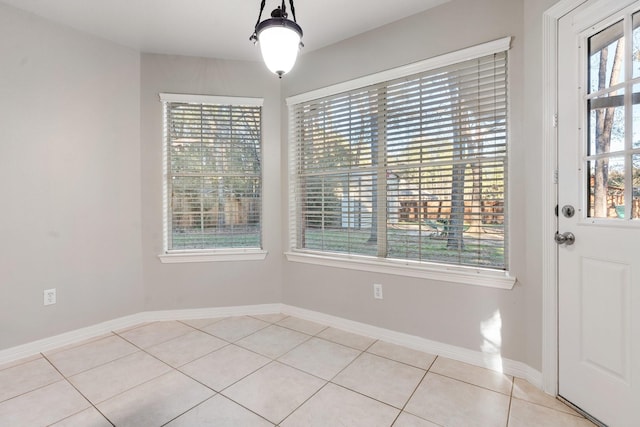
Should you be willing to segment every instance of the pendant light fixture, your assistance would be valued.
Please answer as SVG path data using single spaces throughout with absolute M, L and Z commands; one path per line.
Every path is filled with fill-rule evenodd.
M 282 0 L 282 4 L 272 11 L 271 18 L 260 21 L 265 5 L 265 0 L 262 0 L 258 19 L 255 26 L 254 32 L 249 39 L 255 43 L 259 43 L 264 62 L 269 70 L 281 77 L 292 69 L 296 61 L 299 50 L 303 47 L 302 39 L 303 31 L 296 21 L 295 10 L 293 0 L 289 0 L 290 7 L 293 21 L 289 20 L 285 4 L 285 0 Z

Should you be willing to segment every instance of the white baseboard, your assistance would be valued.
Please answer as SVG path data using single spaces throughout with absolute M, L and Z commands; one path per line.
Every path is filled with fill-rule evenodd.
M 145 321 L 188 320 L 202 318 L 210 318 L 230 316 L 258 315 L 262 314 L 281 313 L 282 304 L 275 303 L 273 304 L 267 304 L 240 306 L 205 308 L 195 309 L 175 310 L 144 312 L 151 319 Z
M 89 339 L 146 322 L 177 320 L 277 313 L 283 313 L 362 335 L 415 349 L 424 352 L 449 358 L 473 365 L 495 370 L 526 380 L 537 388 L 542 388 L 542 374 L 524 363 L 455 346 L 330 315 L 283 304 L 265 304 L 257 305 L 143 312 L 94 325 L 0 351 L 0 365 Z
M 282 313 L 323 324 L 350 332 L 366 336 L 432 354 L 445 357 L 473 365 L 499 371 L 505 374 L 524 379 L 538 388 L 542 388 L 542 373 L 532 368 L 524 363 L 504 358 L 498 355 L 484 353 L 423 338 L 342 318 L 289 305 L 282 305 Z
M 0 351 L 0 365 L 79 342 L 93 338 L 115 331 L 123 329 L 147 322 L 174 320 L 183 320 L 229 316 L 251 315 L 277 313 L 281 311 L 281 304 L 265 304 L 261 305 L 240 306 L 196 309 L 156 311 L 143 312 L 119 318 L 57 335 Z
M 127 316 L 104 322 L 94 325 L 35 341 L 0 351 L 0 364 L 8 363 L 13 361 L 31 356 L 35 354 L 42 353 L 88 339 L 103 335 L 112 331 L 129 327 L 146 321 L 142 313 Z

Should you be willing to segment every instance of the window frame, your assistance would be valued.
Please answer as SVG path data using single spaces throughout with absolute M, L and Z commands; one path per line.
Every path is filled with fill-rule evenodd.
M 226 96 L 159 93 L 159 99 L 162 105 L 163 122 L 162 151 L 163 223 L 163 252 L 157 256 L 162 263 L 179 263 L 264 260 L 268 252 L 263 249 L 263 217 L 260 218 L 261 247 L 238 247 L 194 249 L 169 249 L 169 235 L 172 231 L 171 227 L 170 206 L 170 195 L 168 155 L 168 141 L 166 117 L 165 111 L 167 103 L 181 103 L 238 106 L 264 107 L 264 98 L 236 97 Z M 261 185 L 261 198 L 260 202 L 262 211 L 262 199 L 263 189 Z M 261 182 L 263 182 L 263 168 L 261 168 Z M 262 117 L 260 125 L 262 135 Z
M 634 196 L 633 173 L 634 158 L 640 155 L 640 147 L 633 147 L 634 128 L 633 123 L 634 107 L 640 104 L 633 102 L 634 95 L 639 94 L 633 90 L 640 82 L 640 76 L 633 76 L 633 68 L 635 64 L 633 57 L 634 41 L 633 36 L 634 30 L 633 25 L 635 16 L 640 17 L 640 11 L 636 6 L 632 5 L 622 9 L 595 27 L 588 28 L 580 34 L 580 81 L 584 83 L 581 90 L 582 101 L 579 113 L 583 132 L 580 150 L 581 163 L 580 202 L 583 211 L 578 224 L 598 226 L 611 226 L 623 228 L 637 228 L 640 224 L 640 218 L 634 216 L 634 206 L 638 199 Z M 622 71 L 625 78 L 616 84 L 599 90 L 592 90 L 590 39 L 621 23 L 621 36 L 624 40 L 623 63 Z M 624 129 L 623 148 L 600 153 L 590 153 L 589 144 L 596 144 L 595 137 L 592 141 L 591 128 L 592 120 L 589 115 L 597 110 L 589 108 L 589 102 L 600 99 L 606 99 L 611 93 L 623 90 L 621 107 L 624 114 L 623 125 Z M 607 212 L 607 216 L 596 216 L 591 201 L 592 195 L 591 180 L 590 162 L 596 163 L 600 159 L 610 159 L 618 157 L 623 159 L 624 171 L 624 184 L 623 199 L 628 202 L 615 208 L 616 216 L 611 215 L 612 212 Z M 623 210 L 619 212 L 617 208 L 622 206 Z M 608 200 L 606 193 L 604 198 Z
M 404 260 L 316 251 L 296 248 L 297 230 L 298 225 L 296 193 L 297 177 L 296 153 L 297 147 L 292 120 L 295 105 L 404 77 L 509 50 L 511 36 L 414 63 L 290 97 L 286 99 L 289 116 L 288 154 L 289 202 L 289 231 L 288 248 L 285 254 L 288 261 L 412 277 L 505 289 L 512 289 L 517 279 L 509 273 L 508 268 L 504 270 L 448 264 L 433 262 Z M 510 233 L 506 233 L 505 250 L 505 261 L 509 259 L 509 239 Z M 507 165 L 505 169 L 505 182 L 509 181 L 508 153 L 510 144 L 507 144 Z M 505 228 L 509 228 L 508 209 L 505 213 Z M 509 201 L 509 191 L 508 186 L 504 198 Z M 510 130 L 508 126 L 507 135 L 508 141 Z M 509 123 L 509 112 L 506 117 Z

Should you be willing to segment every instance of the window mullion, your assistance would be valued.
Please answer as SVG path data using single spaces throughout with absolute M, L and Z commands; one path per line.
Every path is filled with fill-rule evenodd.
M 203 247 L 204 245 L 204 237 L 205 229 L 204 225 L 205 221 L 204 215 L 205 209 L 204 203 L 205 185 L 205 180 L 203 177 L 200 182 L 199 206 L 200 226 L 200 234 Z M 200 105 L 200 154 L 200 165 L 204 171 L 204 158 L 203 154 L 204 144 L 204 110 L 202 105 Z
M 386 170 L 387 160 L 387 139 L 386 124 L 387 102 L 387 86 L 381 86 L 378 90 L 377 95 L 378 99 L 377 130 L 377 168 L 376 172 L 377 176 L 376 182 L 377 186 L 376 192 L 378 197 L 376 206 L 377 228 L 378 256 L 384 258 L 388 256 L 387 239 L 387 174 Z
M 630 154 L 633 144 L 633 86 L 632 82 L 633 74 L 633 31 L 632 14 L 628 14 L 625 18 L 624 25 L 624 37 L 625 43 L 623 56 L 624 66 L 624 109 L 625 121 L 624 125 L 625 145 L 626 154 L 624 160 L 625 170 L 624 177 L 625 181 L 624 186 L 624 198 L 625 202 L 624 213 L 624 218 L 628 221 L 633 218 L 633 155 Z
M 173 244 L 172 231 L 173 227 L 170 223 L 172 220 L 172 213 L 173 209 L 171 200 L 173 199 L 172 196 L 173 189 L 172 184 L 171 161 L 171 153 L 169 148 L 170 144 L 170 129 L 171 123 L 169 118 L 171 109 L 170 104 L 163 102 L 164 122 L 163 131 L 164 135 L 163 154 L 163 174 L 165 182 L 164 181 L 163 202 L 163 233 L 165 237 L 165 244 L 163 249 L 165 254 L 170 247 L 171 249 Z

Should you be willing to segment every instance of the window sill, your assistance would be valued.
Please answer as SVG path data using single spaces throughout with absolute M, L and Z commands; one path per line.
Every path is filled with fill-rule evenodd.
M 265 259 L 268 252 L 261 249 L 248 249 L 244 250 L 230 250 L 208 251 L 185 251 L 169 252 L 165 254 L 157 255 L 161 262 L 166 264 L 175 263 L 213 262 L 240 261 L 259 261 Z
M 288 261 L 305 263 L 347 269 L 428 279 L 509 290 L 515 285 L 516 279 L 507 272 L 479 268 L 418 263 L 409 261 L 397 261 L 376 259 L 354 256 L 335 256 L 305 252 L 285 252 Z

